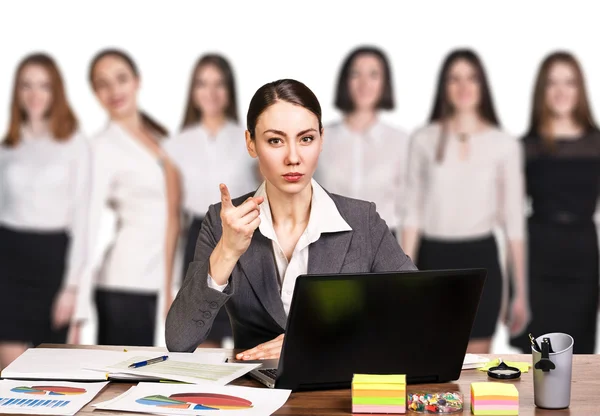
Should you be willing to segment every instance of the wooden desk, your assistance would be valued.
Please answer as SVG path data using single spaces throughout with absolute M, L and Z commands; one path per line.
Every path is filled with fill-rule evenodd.
M 600 354 L 598 355 L 575 355 L 573 363 L 573 378 L 570 410 L 543 410 L 535 407 L 533 397 L 533 384 L 532 371 L 523 374 L 519 380 L 513 382 L 519 391 L 519 416 L 538 415 L 589 415 L 600 414 Z M 351 395 L 350 390 L 330 390 L 324 391 L 292 393 L 286 404 L 274 414 L 279 415 L 311 415 L 318 416 L 351 415 Z M 464 395 L 465 407 L 463 414 L 470 414 L 470 383 L 477 381 L 490 381 L 485 373 L 478 370 L 464 370 L 461 375 L 460 379 L 453 383 L 443 384 L 407 385 L 408 393 L 422 390 L 437 391 L 458 390 Z M 131 387 L 132 383 L 119 382 L 109 384 L 106 389 L 97 396 L 92 403 L 102 402 L 111 399 L 124 392 Z M 78 415 L 96 416 L 103 415 L 117 415 L 119 412 L 95 410 L 88 404 Z M 264 386 L 247 376 L 233 382 L 232 384 L 253 387 L 262 387 Z M 531 362 L 531 355 L 501 355 L 505 361 L 524 361 Z M 83 346 L 87 348 L 110 349 L 122 350 L 124 347 L 90 346 Z M 79 348 L 76 346 L 54 345 L 42 345 L 42 347 L 71 348 Z M 129 350 L 144 349 L 148 348 L 125 347 Z M 166 350 L 162 348 L 154 348 L 157 352 Z M 490 355 L 489 359 L 499 357 Z M 133 413 L 122 413 L 128 415 L 133 415 Z M 231 355 L 234 351 L 227 350 Z M 415 415 L 416 413 L 406 412 Z

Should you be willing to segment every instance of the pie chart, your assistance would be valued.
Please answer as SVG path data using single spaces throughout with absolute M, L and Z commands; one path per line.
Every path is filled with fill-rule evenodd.
M 32 386 L 30 387 L 24 386 L 20 387 L 16 387 L 10 390 L 17 393 L 33 394 L 36 395 L 77 395 L 85 393 L 87 391 L 83 388 L 79 388 L 60 386 Z
M 173 394 L 168 397 L 160 395 L 147 396 L 135 401 L 140 404 L 162 407 L 199 410 L 239 410 L 252 408 L 252 402 L 242 398 L 228 395 L 207 393 L 180 393 Z

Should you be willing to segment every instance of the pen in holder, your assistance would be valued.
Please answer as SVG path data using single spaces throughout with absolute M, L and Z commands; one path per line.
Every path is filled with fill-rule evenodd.
M 532 356 L 534 383 L 534 402 L 537 407 L 548 409 L 559 409 L 568 408 L 570 404 L 572 372 L 573 347 L 574 341 L 570 335 L 562 333 L 549 333 L 536 338 L 531 337 L 532 345 Z

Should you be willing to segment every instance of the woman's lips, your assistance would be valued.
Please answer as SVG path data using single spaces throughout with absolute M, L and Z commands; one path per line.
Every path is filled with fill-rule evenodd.
M 300 179 L 305 175 L 300 173 L 294 172 L 290 173 L 288 173 L 283 175 L 283 177 L 286 181 L 291 182 L 296 182 L 300 180 Z

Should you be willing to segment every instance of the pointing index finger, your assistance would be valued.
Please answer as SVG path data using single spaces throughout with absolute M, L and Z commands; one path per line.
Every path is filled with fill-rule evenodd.
M 226 209 L 233 208 L 233 206 L 229 192 L 227 186 L 224 184 L 220 184 L 219 188 L 221 193 L 221 195 L 222 209 Z

